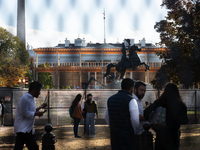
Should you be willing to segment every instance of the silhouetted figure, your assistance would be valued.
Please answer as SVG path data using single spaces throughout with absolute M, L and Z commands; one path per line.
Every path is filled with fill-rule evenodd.
M 179 91 L 176 85 L 172 83 L 169 83 L 165 88 L 164 92 L 161 96 L 161 97 L 148 107 L 144 110 L 144 116 L 147 121 L 150 115 L 157 107 L 161 106 L 165 108 L 166 108 L 166 124 L 157 124 L 151 125 L 153 129 L 154 129 L 156 133 L 156 137 L 155 148 L 157 150 L 179 150 L 180 138 L 180 133 L 179 129 L 181 124 L 187 124 L 189 120 L 188 121 L 187 112 L 187 108 L 185 104 L 183 102 L 180 96 Z
M 112 96 L 108 99 L 107 104 L 105 116 L 105 119 L 107 123 L 110 127 L 111 141 L 111 148 L 114 150 L 135 150 L 136 145 L 135 140 L 135 132 L 134 132 L 139 126 L 139 115 L 138 106 L 136 100 L 132 98 L 132 94 L 133 90 L 134 82 L 132 79 L 126 78 L 125 80 L 124 78 L 121 84 L 122 90 L 119 90 L 118 93 Z

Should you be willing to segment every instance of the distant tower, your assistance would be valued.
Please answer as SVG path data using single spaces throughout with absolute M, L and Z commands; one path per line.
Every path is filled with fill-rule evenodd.
M 19 37 L 20 41 L 22 41 L 26 46 L 26 31 L 25 16 L 25 0 L 18 0 L 17 16 L 17 36 Z
M 104 18 L 104 45 L 106 43 L 105 30 L 105 8 L 103 14 L 104 15 L 103 20 Z

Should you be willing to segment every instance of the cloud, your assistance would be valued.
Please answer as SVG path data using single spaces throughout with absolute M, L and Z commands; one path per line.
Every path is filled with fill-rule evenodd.
M 70 43 L 74 43 L 74 39 L 78 38 L 78 36 L 81 38 L 85 38 L 87 44 L 88 43 L 92 42 L 93 43 L 100 42 L 98 43 L 103 43 L 103 37 L 100 39 L 97 35 L 96 37 L 90 34 L 82 34 L 74 33 L 68 34 L 64 32 L 54 31 L 44 31 L 27 28 L 26 33 L 26 40 L 29 45 L 33 46 L 33 48 L 46 47 L 54 47 L 58 45 L 58 43 L 63 43 L 64 45 L 66 37 L 69 41 L 70 39 Z M 124 38 L 136 39 L 135 40 L 136 43 L 143 38 L 146 38 L 146 41 L 149 42 L 154 42 L 152 43 L 158 42 L 159 36 L 158 34 L 151 35 L 144 37 L 145 34 L 140 31 L 138 31 L 128 28 L 124 28 L 126 29 L 121 30 L 113 35 L 114 36 L 108 36 L 106 37 L 106 41 L 107 43 L 111 43 L 122 42 Z M 10 26 L 3 24 L 0 20 L 0 24 L 2 24 L 2 27 L 6 29 L 14 35 L 16 36 L 16 27 Z

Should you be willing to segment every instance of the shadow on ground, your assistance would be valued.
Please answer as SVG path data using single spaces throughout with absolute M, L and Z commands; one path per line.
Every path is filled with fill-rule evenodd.
M 95 128 L 96 138 L 85 138 L 83 134 L 83 125 L 80 125 L 79 130 L 79 135 L 83 137 L 81 138 L 74 138 L 73 131 L 73 126 L 71 125 L 64 125 L 60 126 L 53 126 L 53 128 L 52 133 L 56 136 L 57 142 L 56 144 L 55 142 L 55 149 L 58 150 L 97 150 L 95 149 L 102 150 L 111 150 L 110 145 L 110 134 L 109 129 L 107 125 L 96 125 Z M 190 125 L 185 125 L 181 127 L 181 139 L 180 150 L 199 150 L 200 142 L 200 125 L 198 124 L 192 124 Z M 0 131 L 0 149 L 3 150 L 13 150 L 14 146 L 14 131 L 13 127 L 2 127 Z M 37 142 L 41 150 L 42 146 L 40 142 L 41 136 L 45 132 L 44 128 L 44 124 L 43 126 L 35 126 L 35 132 L 36 130 L 35 136 L 37 140 Z M 154 135 L 154 139 L 155 138 L 155 134 L 153 131 Z M 25 147 L 24 150 L 28 150 Z

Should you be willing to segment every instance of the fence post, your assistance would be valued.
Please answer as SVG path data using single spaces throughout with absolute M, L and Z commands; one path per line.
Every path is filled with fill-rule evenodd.
M 51 124 L 47 124 L 46 123 L 45 128 L 46 133 L 45 133 L 41 136 L 42 150 L 55 150 L 55 144 L 57 141 L 57 139 L 56 139 L 54 134 L 50 132 L 52 131 L 52 126 Z
M 197 99 L 196 94 L 196 89 L 195 91 L 195 124 L 197 124 L 197 102 L 196 97 Z
M 139 150 L 153 150 L 153 134 L 149 131 L 150 127 L 150 123 L 149 122 L 145 122 L 143 125 L 144 130 L 140 136 L 139 139 L 140 137 L 139 142 L 140 140 L 139 146 Z

